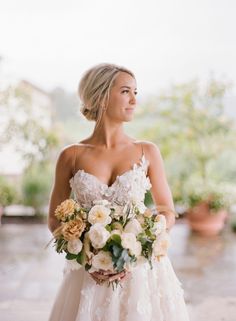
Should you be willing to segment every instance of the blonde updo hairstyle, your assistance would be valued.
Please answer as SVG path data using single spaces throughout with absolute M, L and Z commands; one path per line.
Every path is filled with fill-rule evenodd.
M 118 74 L 121 72 L 125 72 L 135 78 L 134 74 L 129 70 L 123 67 L 112 64 L 104 63 L 102 64 L 96 65 L 85 72 L 80 81 L 78 91 L 79 96 L 82 104 L 81 109 L 82 114 L 89 120 L 95 121 L 98 126 L 99 121 L 100 122 L 104 112 L 105 112 L 109 98 L 110 91 Z

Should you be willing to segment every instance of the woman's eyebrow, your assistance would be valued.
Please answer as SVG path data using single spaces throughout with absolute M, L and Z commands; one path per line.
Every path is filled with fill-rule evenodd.
M 131 87 L 129 86 L 121 86 L 120 89 L 122 88 L 126 88 L 131 89 Z M 133 89 L 136 90 L 137 90 L 137 88 Z

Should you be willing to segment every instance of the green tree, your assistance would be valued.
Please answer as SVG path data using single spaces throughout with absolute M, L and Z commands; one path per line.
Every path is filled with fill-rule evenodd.
M 45 164 L 39 163 L 40 164 L 35 164 L 26 170 L 23 175 L 22 180 L 22 198 L 25 205 L 31 206 L 35 209 L 37 214 L 40 214 L 42 208 L 48 204 L 51 186 L 53 173 L 51 166 Z
M 18 201 L 19 197 L 18 192 L 15 186 L 7 181 L 7 179 L 1 176 L 0 177 L 0 207 L 4 207 L 9 205 L 17 201 Z
M 51 158 L 54 151 L 58 145 L 62 137 L 62 132 L 58 125 L 45 126 L 40 118 L 35 115 L 35 110 L 40 109 L 40 105 L 37 106 L 33 100 L 33 92 L 29 88 L 25 89 L 19 85 L 11 86 L 0 92 L 0 108 L 2 116 L 0 145 L 3 149 L 6 144 L 12 144 L 17 152 L 18 152 L 25 161 L 26 167 L 30 167 L 35 162 L 41 161 L 42 162 L 46 162 Z
M 236 153 L 232 151 L 235 146 L 235 122 L 227 117 L 225 113 L 224 99 L 226 92 L 229 88 L 229 84 L 211 78 L 205 87 L 201 87 L 197 80 L 181 85 L 172 86 L 169 90 L 152 101 L 144 109 L 144 114 L 151 114 L 157 121 L 143 133 L 147 138 L 153 141 L 159 146 L 164 157 L 168 175 L 175 201 L 179 201 L 183 200 L 184 195 L 188 194 L 188 189 L 191 184 L 202 184 L 202 186 L 214 183 L 216 184 L 232 182 L 236 179 L 236 171 L 232 167 L 234 162 L 228 163 L 227 166 L 221 160 L 224 155 L 230 154 L 236 161 Z

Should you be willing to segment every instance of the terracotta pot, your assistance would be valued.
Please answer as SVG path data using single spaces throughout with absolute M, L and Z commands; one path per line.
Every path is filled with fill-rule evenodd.
M 225 224 L 225 221 L 228 215 L 228 212 L 224 209 L 222 209 L 214 213 L 211 213 L 209 207 L 208 203 L 204 202 L 202 202 L 188 211 L 187 214 L 187 218 L 190 226 L 193 231 L 197 232 L 202 235 L 210 236 L 219 234 L 220 232 L 223 228 Z

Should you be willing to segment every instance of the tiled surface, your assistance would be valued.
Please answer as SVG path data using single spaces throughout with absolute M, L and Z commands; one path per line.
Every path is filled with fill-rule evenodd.
M 44 248 L 50 238 L 46 225 L 36 225 L 6 224 L 0 227 L 0 321 L 40 321 L 47 320 L 51 306 L 62 278 L 63 257 L 56 254 L 52 248 Z M 226 230 L 221 236 L 210 238 L 203 238 L 190 233 L 186 224 L 182 222 L 175 225 L 171 233 L 172 245 L 169 255 L 177 275 L 182 282 L 188 307 L 192 321 L 236 321 L 236 235 Z

